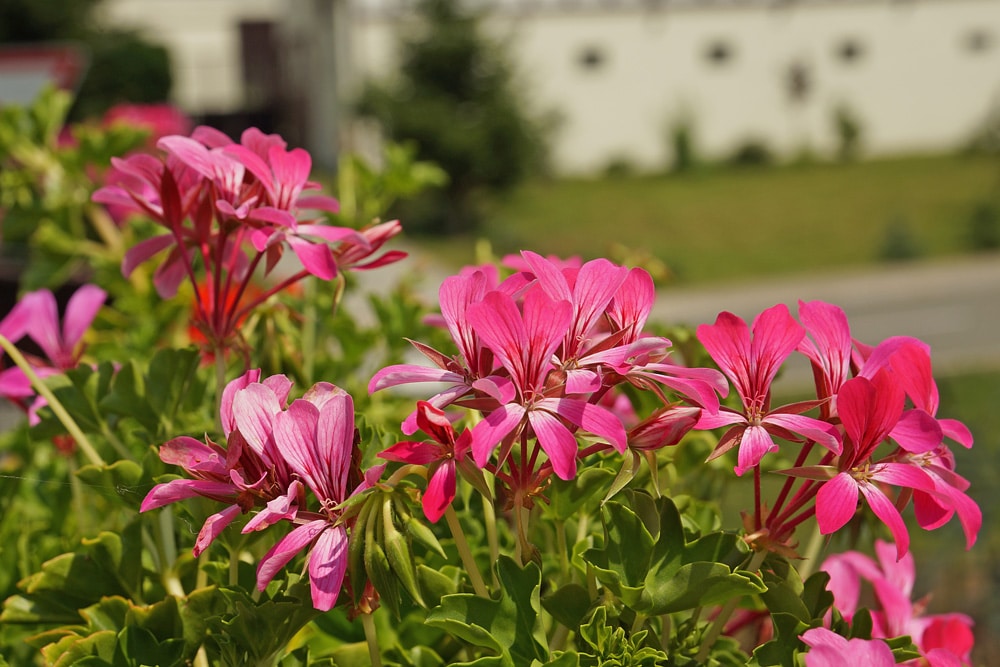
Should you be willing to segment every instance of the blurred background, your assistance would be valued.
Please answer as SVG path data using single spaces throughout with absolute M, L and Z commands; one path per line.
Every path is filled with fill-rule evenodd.
M 668 323 L 698 325 L 725 308 L 748 318 L 776 302 L 821 298 L 845 307 L 858 339 L 872 345 L 888 335 L 916 335 L 932 345 L 942 396 L 941 415 L 965 420 L 978 440 L 973 450 L 958 452 L 958 469 L 968 475 L 986 521 L 976 548 L 966 554 L 958 525 L 914 535 L 920 593 L 932 593 L 931 611 L 968 611 L 977 618 L 977 664 L 1000 664 L 999 517 L 994 489 L 1000 485 L 1000 225 L 1000 0 L 157 0 L 0 0 L 0 106 L 29 105 L 50 83 L 75 93 L 68 120 L 87 123 L 124 104 L 158 104 L 235 136 L 253 125 L 310 150 L 321 178 L 336 187 L 347 153 L 389 170 L 402 153 L 427 168 L 421 182 L 434 185 L 395 203 L 416 265 L 435 277 L 467 263 L 524 249 L 587 259 L 600 256 L 648 268 L 661 286 L 657 317 Z M 806 375 L 790 372 L 785 387 L 793 395 Z M 4 263 L 8 299 L 18 283 Z

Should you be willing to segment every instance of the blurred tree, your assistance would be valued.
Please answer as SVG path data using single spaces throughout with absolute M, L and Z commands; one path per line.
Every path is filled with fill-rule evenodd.
M 167 101 L 172 84 L 172 78 L 168 52 L 164 47 L 150 43 L 137 33 L 119 30 L 104 30 L 96 21 L 94 11 L 102 0 L 0 0 L 0 44 L 67 41 L 79 42 L 86 50 L 91 63 L 79 90 L 70 115 L 71 121 L 101 114 L 113 105 L 124 102 L 145 103 Z
M 545 153 L 542 122 L 530 116 L 516 90 L 512 71 L 500 47 L 481 35 L 477 17 L 464 13 L 456 0 L 424 0 L 419 9 L 425 30 L 403 44 L 398 80 L 381 84 L 370 84 L 362 95 L 358 112 L 377 119 L 391 140 L 415 142 L 419 159 L 437 162 L 447 173 L 450 181 L 441 189 L 430 192 L 410 204 L 406 214 L 409 229 L 451 233 L 473 229 L 480 215 L 480 199 L 485 192 L 507 190 L 543 164 Z
M 0 0 L 0 43 L 36 42 L 78 38 L 83 37 L 91 26 L 92 11 L 101 0 Z

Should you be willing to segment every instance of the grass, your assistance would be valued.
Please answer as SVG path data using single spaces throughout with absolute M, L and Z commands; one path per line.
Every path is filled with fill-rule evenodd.
M 970 221 L 977 203 L 996 199 L 1000 180 L 1000 165 L 994 156 L 933 156 L 843 164 L 811 164 L 759 169 L 715 168 L 682 175 L 539 181 L 525 185 L 492 207 L 481 232 L 498 254 L 527 249 L 560 255 L 607 256 L 621 260 L 621 248 L 665 262 L 676 283 L 687 284 L 728 281 L 749 276 L 765 276 L 875 264 L 894 250 L 923 257 L 953 256 L 969 250 Z M 474 261 L 469 239 L 424 241 L 428 249 L 454 264 Z

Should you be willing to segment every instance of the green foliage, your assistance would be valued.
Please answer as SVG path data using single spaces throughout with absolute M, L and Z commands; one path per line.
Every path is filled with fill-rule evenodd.
M 490 43 L 479 31 L 477 18 L 467 14 L 455 0 L 427 0 L 419 6 L 424 29 L 402 45 L 398 80 L 369 86 L 360 99 L 359 111 L 378 120 L 391 140 L 413 142 L 420 158 L 440 165 L 448 175 L 448 182 L 443 189 L 430 192 L 405 209 L 409 229 L 436 232 L 470 231 L 479 221 L 478 198 L 486 191 L 509 189 L 538 167 L 544 153 L 540 124 L 529 116 L 518 94 L 510 68 L 497 45 Z
M 856 112 L 846 105 L 839 105 L 834 110 L 832 120 L 837 140 L 837 157 L 842 161 L 850 161 L 858 158 L 862 147 L 863 135 L 863 124 Z
M 169 53 L 165 47 L 152 43 L 138 33 L 116 30 L 112 31 L 96 31 L 88 41 L 90 56 L 90 68 L 79 89 L 73 111 L 74 119 L 84 119 L 99 116 L 118 103 L 154 103 L 165 102 L 169 97 L 173 82 Z

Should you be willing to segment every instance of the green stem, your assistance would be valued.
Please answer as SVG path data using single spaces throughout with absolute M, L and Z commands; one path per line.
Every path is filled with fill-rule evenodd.
M 307 384 L 311 384 L 313 380 L 317 333 L 318 315 L 316 301 L 316 279 L 308 278 L 304 280 L 304 297 L 303 320 L 301 329 L 303 358 L 302 363 L 304 377 Z
M 803 556 L 803 561 L 802 565 L 799 569 L 800 576 L 803 581 L 809 577 L 813 572 L 818 562 L 819 553 L 822 547 L 823 541 L 823 537 L 817 524 L 813 528 L 810 538 Z
M 106 465 L 104 461 L 75 421 L 58 400 L 54 394 L 42 381 L 18 349 L 5 337 L 0 334 L 0 346 L 9 355 L 11 359 L 25 374 L 35 391 L 46 400 L 53 412 L 74 439 L 82 452 L 92 464 L 101 467 Z
M 728 600 L 712 623 L 704 637 L 695 661 L 700 664 L 705 664 L 711 649 L 722 632 L 725 625 L 741 600 L 743 596 L 735 596 Z M 755 552 L 747 568 L 748 571 L 757 572 L 767 555 L 766 549 Z
M 483 579 L 472 553 L 453 507 L 449 505 L 445 512 L 445 517 L 454 539 L 459 555 L 468 574 L 476 594 L 484 598 L 490 598 Z
M 84 510 L 85 504 L 81 482 L 76 474 L 78 469 L 76 462 L 73 458 L 68 458 L 69 475 L 71 490 L 76 517 L 78 530 L 85 535 L 90 534 L 92 530 L 88 517 Z
M 491 562 L 496 563 L 499 559 L 499 547 L 495 507 L 492 498 L 483 495 L 482 499 L 483 507 L 483 517 L 491 559 Z M 494 587 L 499 587 L 499 582 L 497 573 L 493 569 L 492 574 Z
M 373 619 L 372 614 L 364 612 L 361 616 L 362 626 L 363 626 L 369 653 L 371 667 L 382 667 L 380 652 L 378 647 L 377 634 Z
M 222 423 L 221 408 L 223 392 L 226 383 L 227 367 L 224 348 L 220 346 L 215 351 L 216 400 L 216 422 L 219 433 L 224 433 L 225 429 Z

